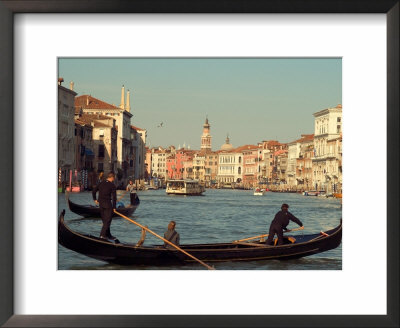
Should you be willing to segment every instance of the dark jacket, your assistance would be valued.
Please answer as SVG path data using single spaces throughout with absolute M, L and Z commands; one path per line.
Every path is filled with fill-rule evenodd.
M 285 212 L 281 210 L 282 211 L 277 212 L 272 222 L 271 221 L 271 226 L 274 225 L 275 227 L 279 227 L 285 230 L 289 230 L 286 228 L 289 223 L 290 220 L 296 223 L 300 226 L 303 226 L 302 222 L 292 214 L 289 211 Z
M 115 209 L 116 207 L 116 187 L 114 183 L 107 180 L 101 182 L 96 186 L 95 187 L 92 192 L 93 199 L 96 200 L 96 195 L 97 191 L 99 191 L 98 202 L 99 202 L 99 206 L 103 208 L 111 208 Z

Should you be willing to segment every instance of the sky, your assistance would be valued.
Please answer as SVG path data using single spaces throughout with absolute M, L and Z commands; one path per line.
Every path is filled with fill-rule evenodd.
M 306 58 L 300 59 L 286 58 L 84 58 L 59 58 L 58 75 L 64 78 L 64 86 L 69 87 L 69 82 L 74 81 L 74 89 L 79 95 L 88 94 L 105 102 L 119 106 L 121 98 L 121 87 L 125 85 L 125 91 L 130 90 L 131 124 L 147 130 L 147 145 L 151 147 L 183 146 L 184 143 L 192 149 L 199 149 L 203 126 L 207 116 L 211 127 L 212 150 L 218 150 L 225 141 L 227 133 L 234 148 L 246 144 L 256 144 L 264 140 L 277 140 L 284 143 L 293 141 L 300 138 L 302 134 L 310 134 L 314 132 L 314 118 L 313 113 L 342 103 L 342 62 L 340 58 Z M 158 127 L 162 121 L 162 127 Z

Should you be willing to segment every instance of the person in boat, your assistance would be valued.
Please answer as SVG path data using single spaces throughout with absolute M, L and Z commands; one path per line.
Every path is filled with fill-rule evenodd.
M 137 196 L 136 191 L 136 187 L 133 183 L 133 180 L 129 180 L 127 187 L 126 186 L 126 191 L 129 191 L 130 193 L 130 198 L 131 204 L 134 204 L 136 202 Z
M 286 228 L 291 220 L 296 223 L 301 227 L 303 226 L 302 222 L 291 213 L 288 211 L 289 205 L 287 204 L 282 204 L 281 211 L 277 212 L 273 220 L 270 225 L 269 230 L 269 234 L 265 244 L 272 245 L 274 236 L 276 233 L 278 240 L 277 245 L 283 245 L 283 230 L 289 232 L 290 230 Z
M 179 245 L 180 241 L 180 237 L 179 233 L 175 230 L 176 224 L 176 222 L 174 221 L 170 221 L 170 222 L 168 225 L 168 229 L 164 234 L 164 238 L 172 243 L 176 245 Z M 171 249 L 175 249 L 174 247 L 165 242 L 164 241 L 164 246 L 167 248 Z
M 116 207 L 116 187 L 114 183 L 115 177 L 115 173 L 111 172 L 107 175 L 107 179 L 101 182 L 93 189 L 92 194 L 94 202 L 99 205 L 100 209 L 100 213 L 103 224 L 100 234 L 100 238 L 115 240 L 117 240 L 116 237 L 112 236 L 110 230 L 111 220 L 112 222 L 113 211 Z M 98 201 L 96 198 L 97 190 L 99 192 Z

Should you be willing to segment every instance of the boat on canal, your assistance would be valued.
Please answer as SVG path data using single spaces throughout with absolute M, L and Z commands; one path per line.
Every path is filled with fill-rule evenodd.
M 318 196 L 319 194 L 319 192 L 317 191 L 304 191 L 303 194 L 305 196 Z
M 264 195 L 265 192 L 264 189 L 258 188 L 256 188 L 253 193 L 253 195 L 261 196 Z
M 182 195 L 200 195 L 205 191 L 205 187 L 204 186 L 200 184 L 198 180 L 182 179 L 175 179 L 173 180 L 169 180 L 167 181 L 166 192 L 167 194 Z
M 271 246 L 260 240 L 253 242 L 236 241 L 224 243 L 196 244 L 179 245 L 180 248 L 200 260 L 206 262 L 273 260 L 281 260 L 294 259 L 321 253 L 338 247 L 342 239 L 342 225 L 341 220 L 337 227 L 323 232 L 311 234 L 285 235 L 283 245 Z M 122 265 L 143 265 L 162 266 L 197 263 L 179 250 L 166 248 L 161 245 L 144 246 L 144 237 L 137 243 L 124 243 L 101 239 L 95 236 L 74 231 L 66 224 L 64 219 L 65 209 L 59 215 L 58 228 L 58 243 L 66 248 L 89 257 L 110 263 Z
M 101 218 L 100 211 L 100 206 L 78 204 L 71 201 L 69 197 L 69 193 L 66 193 L 66 199 L 69 209 L 73 212 L 84 217 L 91 218 Z M 139 205 L 140 204 L 140 200 L 136 193 L 130 193 L 130 204 L 127 206 L 121 206 L 121 202 L 117 202 L 117 207 L 118 211 L 126 216 L 131 216 Z M 119 216 L 115 213 L 113 213 L 113 217 Z

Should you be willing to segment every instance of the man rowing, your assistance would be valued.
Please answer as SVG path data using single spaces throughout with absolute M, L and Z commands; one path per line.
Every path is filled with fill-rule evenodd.
M 282 204 L 281 211 L 277 212 L 273 220 L 270 225 L 269 230 L 269 234 L 265 244 L 272 245 L 274 236 L 276 233 L 278 240 L 277 245 L 283 245 L 283 230 L 289 232 L 290 230 L 286 228 L 291 220 L 296 223 L 301 227 L 303 226 L 302 222 L 292 214 L 288 211 L 289 205 L 287 204 Z

